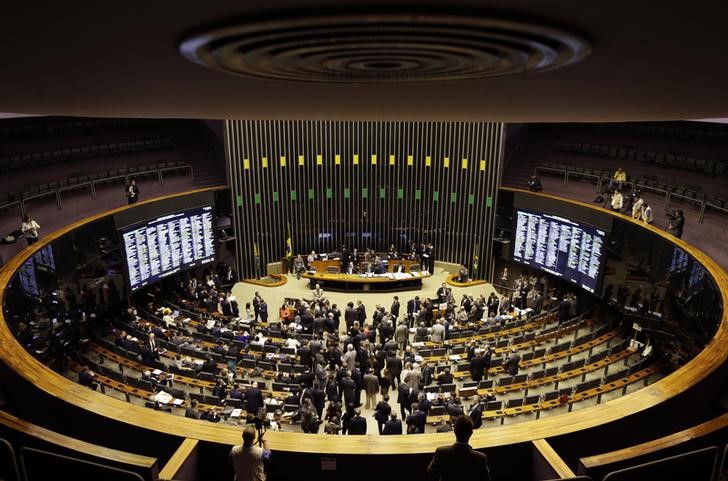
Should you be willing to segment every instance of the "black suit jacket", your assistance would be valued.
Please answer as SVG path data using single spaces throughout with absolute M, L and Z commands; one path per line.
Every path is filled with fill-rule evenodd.
M 389 435 L 390 434 L 402 434 L 402 424 L 401 420 L 397 419 L 390 419 L 386 421 L 383 430 L 383 434 Z
M 420 410 L 417 410 L 408 416 L 406 421 L 408 425 L 414 425 L 417 429 L 417 433 L 424 433 L 425 429 L 426 419 L 426 413 Z
M 379 401 L 375 408 L 374 417 L 377 421 L 381 423 L 385 423 L 388 421 L 391 410 L 391 406 L 383 400 Z
M 262 393 L 259 388 L 249 388 L 246 393 L 247 405 L 246 411 L 254 416 L 260 408 L 264 406 L 263 398 Z
M 349 434 L 354 435 L 365 435 L 367 431 L 367 423 L 365 418 L 361 416 L 355 416 L 350 422 L 348 430 Z
M 396 318 L 399 316 L 400 305 L 400 301 L 394 301 L 391 306 L 390 311 L 392 315 Z
M 428 475 L 431 480 L 439 480 L 443 481 L 456 480 L 460 481 L 464 479 L 476 481 L 490 481 L 490 472 L 488 467 L 487 458 L 485 454 L 473 450 L 468 444 L 462 443 L 456 443 L 451 446 L 441 447 L 437 448 L 434 456 L 428 468 Z

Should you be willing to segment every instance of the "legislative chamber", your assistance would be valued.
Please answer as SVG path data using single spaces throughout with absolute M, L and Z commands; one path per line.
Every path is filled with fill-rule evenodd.
M 728 142 L 720 57 L 721 9 L 668 5 L 659 12 L 618 6 L 597 16 L 593 6 L 572 4 L 561 10 L 529 5 L 437 5 L 432 11 L 411 6 L 235 5 L 229 2 L 200 9 L 147 6 L 131 13 L 97 7 L 79 16 L 71 6 L 52 6 L 41 17 L 14 6 L 7 13 L 0 135 L 0 480 L 39 481 L 62 473 L 76 479 L 197 481 L 211 479 L 286 479 L 357 480 L 380 479 L 605 480 L 662 479 L 716 481 L 728 475 L 728 285 L 725 229 L 728 224 Z M 472 449 L 479 473 L 444 460 L 455 449 Z M 63 67 L 47 55 L 50 44 L 63 54 Z M 695 74 L 710 60 L 711 76 Z M 239 453 L 261 453 L 243 461 Z

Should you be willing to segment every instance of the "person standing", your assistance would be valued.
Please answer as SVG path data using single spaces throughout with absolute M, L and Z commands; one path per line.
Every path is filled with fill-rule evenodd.
M 518 374 L 520 363 L 521 358 L 513 348 L 512 348 L 509 356 L 504 364 L 504 367 L 510 376 L 514 376 Z
M 380 389 L 379 382 L 375 374 L 374 375 L 374 370 L 370 368 L 364 376 L 363 378 L 363 382 L 366 394 L 366 398 L 365 409 L 374 409 L 377 404 L 377 400 L 376 396 Z
M 125 189 L 125 194 L 127 198 L 128 205 L 135 204 L 138 200 L 140 192 L 138 187 L 134 178 L 131 178 Z
M 392 304 L 390 308 L 390 312 L 394 320 L 398 319 L 400 310 L 400 302 L 398 296 L 393 296 L 393 300 Z
M 39 236 L 38 232 L 40 228 L 40 226 L 30 215 L 26 213 L 23 219 L 21 226 L 21 230 L 23 233 L 28 245 L 32 245 L 38 241 Z
M 388 420 L 391 413 L 391 407 L 389 404 L 389 398 L 388 394 L 385 394 L 382 399 L 382 400 L 378 402 L 374 410 L 374 417 L 377 422 L 379 434 L 382 434 L 385 424 Z
M 467 479 L 490 481 L 490 472 L 486 455 L 472 449 L 468 442 L 473 432 L 473 423 L 470 417 L 462 415 L 455 420 L 454 427 L 456 442 L 452 445 L 437 448 L 432 460 L 427 469 L 429 479 L 444 481 Z
M 271 452 L 265 439 L 258 439 L 262 446 L 254 446 L 255 435 L 255 431 L 253 427 L 249 426 L 244 429 L 242 436 L 243 443 L 232 448 L 230 452 L 230 460 L 235 472 L 235 481 L 265 481 L 266 477 L 264 466 L 264 462 L 269 460 L 271 456 Z

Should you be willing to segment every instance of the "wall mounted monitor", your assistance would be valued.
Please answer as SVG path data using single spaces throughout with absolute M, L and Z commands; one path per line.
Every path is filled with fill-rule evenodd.
M 215 248 L 213 224 L 213 207 L 208 205 L 168 214 L 121 229 L 128 277 L 128 284 L 132 292 L 149 285 L 167 276 L 214 261 L 215 257 Z
M 602 271 L 606 236 L 606 232 L 593 226 L 553 214 L 517 208 L 514 218 L 513 260 L 532 267 L 540 269 L 569 281 L 592 293 L 596 292 Z

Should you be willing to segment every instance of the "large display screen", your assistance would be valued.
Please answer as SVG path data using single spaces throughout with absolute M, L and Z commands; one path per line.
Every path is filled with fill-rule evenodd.
M 513 246 L 513 260 L 545 271 L 574 283 L 592 293 L 596 292 L 600 277 L 603 259 L 606 233 L 590 225 L 577 222 L 556 215 L 516 208 L 515 232 Z
M 121 230 L 127 268 L 129 288 L 133 291 L 140 289 L 162 278 L 190 268 L 211 262 L 215 259 L 215 249 L 213 223 L 213 206 L 204 206 L 162 216 Z
M 51 245 L 47 245 L 43 247 L 27 260 L 24 263 L 17 272 L 18 278 L 22 289 L 29 295 L 38 297 L 41 296 L 41 290 L 39 286 L 38 277 L 38 272 L 55 272 L 55 259 Z

